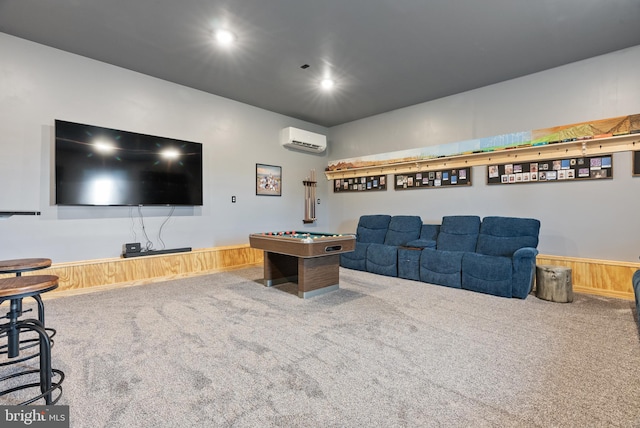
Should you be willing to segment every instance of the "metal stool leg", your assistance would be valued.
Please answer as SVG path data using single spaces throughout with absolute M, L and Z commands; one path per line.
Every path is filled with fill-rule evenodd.
M 44 305 L 40 295 L 36 295 L 32 296 L 34 300 L 36 300 L 38 308 L 38 319 L 44 327 L 45 323 L 45 318 Z
M 5 333 L 8 339 L 7 344 L 0 345 L 0 355 L 8 352 L 8 358 L 13 358 L 17 356 L 19 352 L 37 346 L 38 339 L 27 339 L 16 342 L 18 335 L 14 328 L 0 335 L 0 339 Z M 32 296 L 37 303 L 38 311 L 38 320 L 45 329 L 50 339 L 52 348 L 54 344 L 53 338 L 57 333 L 56 329 L 45 327 L 45 317 L 44 304 L 39 294 Z M 8 319 L 12 317 L 17 319 L 25 313 L 32 310 L 23 311 L 22 304 L 22 299 L 10 299 L 10 309 L 4 317 Z M 0 363 L 0 367 L 11 364 L 28 360 L 37 356 L 37 354 L 31 354 L 19 360 L 14 360 L 10 362 Z M 30 322 L 34 320 L 24 320 Z
M 47 405 L 55 404 L 60 397 L 62 391 L 61 384 L 64 378 L 64 373 L 59 370 L 52 370 L 51 363 L 51 351 L 52 341 L 41 320 L 32 319 L 18 320 L 22 313 L 22 298 L 15 298 L 10 300 L 10 309 L 6 316 L 10 321 L 0 327 L 0 335 L 5 334 L 8 339 L 7 348 L 7 358 L 13 359 L 19 356 L 21 343 L 19 337 L 22 331 L 34 331 L 38 336 L 39 352 L 34 355 L 4 363 L 1 365 L 12 364 L 39 356 L 39 370 L 27 370 L 0 378 L 0 382 L 10 379 L 31 374 L 39 373 L 39 383 L 30 383 L 16 386 L 0 392 L 0 396 L 20 390 L 39 386 L 40 394 L 20 404 L 30 404 L 42 398 Z M 55 385 L 52 380 L 54 372 L 61 377 Z M 56 389 L 61 392 L 54 401 L 52 393 Z M 43 311 L 38 312 L 43 315 Z
M 16 358 L 19 354 L 19 336 L 17 327 L 15 322 L 10 322 L 8 328 L 7 332 L 8 344 L 8 358 Z M 10 311 L 6 314 L 12 321 L 17 319 L 22 313 L 22 299 L 11 299 L 10 304 Z
M 40 295 L 39 294 L 32 296 L 37 303 L 38 309 L 38 319 L 47 332 L 51 341 L 52 348 L 54 344 L 53 338 L 57 332 L 55 328 L 46 327 L 45 320 L 45 314 L 44 305 Z
M 43 327 L 35 325 L 31 328 L 37 331 L 40 337 L 40 390 L 44 397 L 46 404 L 51 404 L 51 388 L 52 380 L 51 357 L 51 342 L 47 333 Z
M 0 382 L 11 380 L 14 385 L 24 376 L 29 376 L 24 384 L 11 387 L 0 392 L 0 397 L 17 391 L 35 388 L 39 388 L 39 394 L 19 404 L 26 405 L 43 399 L 47 405 L 54 405 L 62 395 L 62 389 L 61 385 L 64 379 L 64 372 L 52 368 L 51 357 L 51 348 L 54 342 L 44 324 L 44 306 L 38 294 L 58 288 L 58 277 L 53 275 L 36 275 L 23 278 L 7 278 L 0 279 L 0 304 L 5 300 L 10 300 L 10 309 L 6 316 L 8 322 L 0 326 L 0 337 L 7 337 L 7 344 L 0 348 L 0 354 L 6 354 L 8 361 L 2 362 L 0 366 L 15 364 L 32 358 L 39 357 L 39 364 L 38 369 L 31 369 L 15 372 L 0 378 Z M 34 297 L 38 306 L 38 319 L 23 319 L 22 302 L 23 297 Z M 37 352 L 27 356 L 20 356 L 20 351 L 29 347 L 38 346 Z M 37 338 L 24 338 L 21 342 L 20 337 L 21 332 L 37 334 Z M 30 377 L 37 377 L 39 381 L 30 383 Z M 52 394 L 57 390 L 57 398 Z M 54 376 L 58 378 L 54 381 Z
M 15 327 L 20 331 L 35 331 L 39 336 L 39 343 L 40 347 L 39 352 L 40 359 L 39 364 L 39 369 L 35 370 L 28 370 L 13 374 L 0 378 L 0 382 L 28 375 L 39 374 L 39 382 L 19 385 L 0 392 L 0 397 L 10 393 L 25 389 L 39 387 L 40 394 L 19 404 L 20 405 L 26 405 L 31 404 L 40 399 L 44 399 L 46 405 L 53 405 L 58 401 L 62 394 L 62 383 L 64 379 L 64 373 L 60 370 L 52 369 L 51 364 L 51 342 L 46 331 L 37 320 L 19 321 Z M 55 374 L 59 377 L 57 382 L 52 381 Z M 53 392 L 58 390 L 59 394 L 54 399 Z

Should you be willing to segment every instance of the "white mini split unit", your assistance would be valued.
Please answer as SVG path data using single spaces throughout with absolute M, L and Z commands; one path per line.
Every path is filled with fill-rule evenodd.
M 327 143 L 326 141 L 326 137 L 327 136 L 292 127 L 286 127 L 281 132 L 281 142 L 283 146 L 292 149 L 309 152 L 318 153 L 325 151 Z

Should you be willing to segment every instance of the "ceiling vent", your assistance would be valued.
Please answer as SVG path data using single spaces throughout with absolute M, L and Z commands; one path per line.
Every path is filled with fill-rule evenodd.
M 326 150 L 326 137 L 327 136 L 292 127 L 286 127 L 281 132 L 281 142 L 283 146 L 291 149 L 315 153 L 320 153 Z

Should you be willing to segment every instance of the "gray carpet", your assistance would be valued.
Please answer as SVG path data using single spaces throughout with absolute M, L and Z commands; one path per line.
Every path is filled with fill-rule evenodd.
M 261 286 L 262 268 L 248 269 L 46 301 L 47 323 L 59 329 L 53 352 L 54 366 L 67 373 L 61 402 L 70 406 L 72 427 L 548 427 L 640 427 L 640 343 L 632 302 L 577 294 L 573 304 L 550 303 L 530 295 L 526 300 L 508 299 L 342 269 L 340 290 L 304 301 L 291 294 L 292 285 L 269 289 Z M 0 398 L 0 404 L 12 404 L 12 399 Z

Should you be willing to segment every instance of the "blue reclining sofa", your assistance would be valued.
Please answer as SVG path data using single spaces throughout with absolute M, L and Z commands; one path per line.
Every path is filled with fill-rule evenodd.
M 633 275 L 632 280 L 632 284 L 634 292 L 635 297 L 636 315 L 637 319 L 638 327 L 640 327 L 640 270 L 637 270 Z
M 365 215 L 360 217 L 356 232 L 356 243 L 354 252 L 340 254 L 340 264 L 344 267 L 393 277 L 398 276 L 398 249 L 409 242 L 420 239 L 423 225 L 420 216 Z
M 481 219 L 477 216 L 444 216 L 441 225 L 422 224 L 418 216 L 377 216 L 362 216 L 359 221 L 356 242 L 356 252 L 341 254 L 341 266 L 383 275 L 393 276 L 506 297 L 526 298 L 532 288 L 539 235 L 540 223 L 537 219 L 492 216 Z
M 365 215 L 360 217 L 356 231 L 356 241 L 354 251 L 340 254 L 340 265 L 347 268 L 362 271 L 366 271 L 366 258 L 369 245 L 374 244 L 383 244 L 391 218 L 391 215 Z
M 444 216 L 434 247 L 423 249 L 420 258 L 420 281 L 456 288 L 462 288 L 461 276 L 462 266 L 462 257 L 466 253 L 475 251 L 481 223 L 480 216 Z
M 506 297 L 515 297 L 523 299 L 530 293 L 534 279 L 540 223 L 537 219 L 502 217 L 485 217 L 482 221 L 475 252 L 466 252 L 462 259 L 462 289 L 476 291 Z
M 398 277 L 414 280 L 420 280 L 420 260 L 421 250 L 425 248 L 436 248 L 436 239 L 440 230 L 440 225 L 430 224 L 422 224 L 421 231 L 419 239 L 413 240 L 408 242 L 403 246 L 398 248 Z
M 395 277 L 398 276 L 398 253 L 399 247 L 407 245 L 408 242 L 416 240 L 420 238 L 422 227 L 422 219 L 418 216 L 393 216 L 390 220 L 388 229 L 383 244 L 373 243 L 368 247 L 366 255 L 366 269 L 368 272 Z

